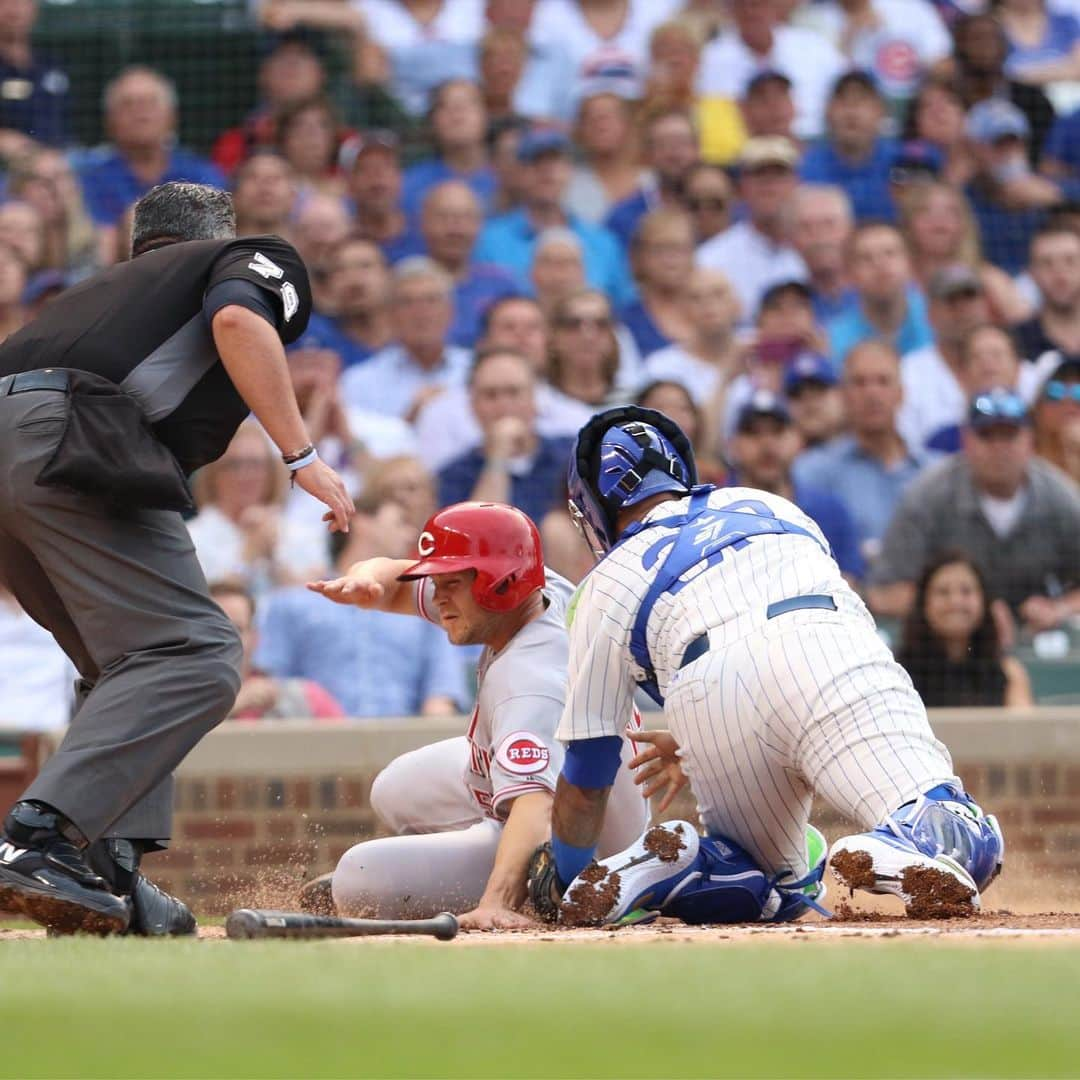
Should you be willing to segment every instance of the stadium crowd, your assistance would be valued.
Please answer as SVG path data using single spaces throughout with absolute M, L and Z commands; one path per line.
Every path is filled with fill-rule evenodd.
M 251 7 L 264 32 L 257 103 L 202 156 L 177 143 L 184 103 L 165 73 L 141 65 L 116 72 L 102 99 L 105 145 L 73 145 L 66 75 L 34 48 L 34 0 L 0 0 L 0 339 L 41 313 L 51 296 L 127 255 L 128 210 L 155 183 L 186 178 L 231 189 L 240 235 L 279 234 L 295 244 L 310 270 L 317 311 L 289 355 L 294 383 L 313 441 L 355 488 L 358 514 L 348 537 L 326 537 L 317 503 L 289 489 L 285 470 L 255 422 L 245 424 L 222 459 L 194 478 L 198 509 L 190 531 L 214 593 L 244 633 L 246 671 L 237 717 L 431 715 L 469 708 L 466 659 L 425 623 L 325 603 L 302 584 L 374 553 L 406 557 L 434 508 L 467 498 L 513 502 L 540 523 L 549 566 L 576 582 L 591 564 L 565 510 L 565 468 L 572 437 L 595 409 L 630 400 L 666 411 L 692 436 L 704 480 L 760 487 L 792 499 L 821 524 L 844 571 L 879 617 L 897 622 L 896 651 L 929 705 L 1024 704 L 1032 695 L 1014 643 L 1080 621 L 1080 2 L 1062 0 L 269 0 Z M 67 672 L 49 638 L 0 594 L 0 670 L 36 671 L 4 711 L 49 726 L 62 719 Z M 393 105 L 394 126 L 358 130 L 342 121 L 340 94 L 377 92 Z M 347 55 L 346 86 L 330 87 L 329 49 Z

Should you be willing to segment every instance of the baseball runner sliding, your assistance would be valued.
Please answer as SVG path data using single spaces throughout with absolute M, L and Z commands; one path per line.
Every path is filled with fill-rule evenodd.
M 692 449 L 678 425 L 659 412 L 632 407 L 599 413 L 579 434 L 570 469 L 571 509 L 598 559 L 571 605 L 569 691 L 557 735 L 567 748 L 554 800 L 551 843 L 537 850 L 530 869 L 530 892 L 538 912 L 571 924 L 645 921 L 661 913 L 692 922 L 787 921 L 820 904 L 826 856 L 824 840 L 808 823 L 812 798 L 817 793 L 865 830 L 835 843 L 830 863 L 849 886 L 902 896 L 911 915 L 968 914 L 978 906 L 980 894 L 1000 870 L 1004 845 L 999 826 L 964 791 L 946 748 L 933 736 L 924 707 L 910 680 L 877 635 L 872 617 L 842 577 L 819 527 L 787 500 L 753 489 L 697 486 Z M 619 854 L 594 862 L 613 784 L 619 783 L 624 721 L 638 686 L 661 703 L 698 806 L 704 838 L 689 821 L 659 825 Z
M 557 574 L 545 572 L 539 535 L 533 522 L 519 510 L 498 504 L 462 503 L 443 509 L 430 519 L 419 539 L 419 562 L 378 558 L 355 564 L 345 577 L 309 586 L 333 601 L 424 617 L 444 627 L 452 643 L 485 645 L 479 664 L 477 702 L 465 736 L 441 741 L 401 756 L 375 778 L 370 802 L 384 823 L 399 835 L 359 843 L 343 856 L 332 878 L 333 900 L 344 915 L 375 913 L 384 918 L 425 918 L 447 909 L 459 912 L 461 929 L 515 928 L 533 923 L 518 911 L 526 895 L 526 868 L 534 849 L 549 836 L 552 798 L 564 751 L 554 734 L 566 700 L 567 656 L 566 608 L 573 588 Z M 615 854 L 642 834 L 648 809 L 624 767 L 613 785 L 607 818 L 596 837 L 600 854 Z

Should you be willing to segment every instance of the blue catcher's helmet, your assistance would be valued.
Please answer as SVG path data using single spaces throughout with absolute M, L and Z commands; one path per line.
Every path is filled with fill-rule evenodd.
M 607 410 L 596 415 L 579 432 L 569 465 L 568 482 L 571 514 L 598 557 L 611 550 L 617 540 L 616 519 L 619 511 L 660 493 L 686 494 L 698 481 L 692 446 L 680 427 L 662 412 L 637 406 L 626 406 Z

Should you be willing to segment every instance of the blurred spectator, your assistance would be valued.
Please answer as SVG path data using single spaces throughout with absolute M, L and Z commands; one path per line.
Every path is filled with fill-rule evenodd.
M 971 405 L 961 453 L 925 473 L 908 487 L 885 535 L 882 554 L 873 570 L 869 601 L 876 614 L 902 617 L 912 609 L 917 578 L 928 561 L 946 549 L 959 547 L 985 570 L 988 595 L 1001 597 L 1032 633 L 1053 628 L 1080 610 L 1080 562 L 1077 558 L 1077 538 L 1080 534 L 1080 495 L 1075 484 L 1056 469 L 1033 456 L 1033 441 L 1027 410 L 1021 398 L 1012 391 L 1001 389 L 977 395 Z
M 545 567 L 577 585 L 595 565 L 594 555 L 571 517 L 568 508 L 568 487 L 564 477 L 561 486 L 560 495 L 542 520 L 537 523 L 542 540 Z
M 844 58 L 823 36 L 812 31 L 780 23 L 779 0 L 731 0 L 730 7 L 734 25 L 707 45 L 702 56 L 699 89 L 702 93 L 738 99 L 753 76 L 764 69 L 780 71 L 791 80 L 797 113 L 794 129 L 799 138 L 812 138 L 820 134 L 823 124 L 824 107 L 828 91 L 845 67 Z
M 970 207 L 962 192 L 945 183 L 928 182 L 914 185 L 905 197 L 901 213 L 902 227 L 916 280 L 925 289 L 937 273 L 945 268 L 960 265 L 967 267 L 978 276 L 989 307 L 990 318 L 1008 324 L 1016 322 L 1029 315 L 1030 308 L 1010 277 L 983 258 L 977 227 Z
M 1056 350 L 1066 357 L 1080 360 L 1080 233 L 1062 225 L 1048 224 L 1033 236 L 1030 250 L 1029 271 L 1039 291 L 1041 305 L 1032 317 L 1015 328 L 1016 338 L 1022 357 L 1034 362 L 1047 351 Z
M 928 289 L 928 315 L 934 337 L 932 342 L 903 354 L 901 372 L 904 392 L 899 427 L 911 447 L 920 452 L 942 430 L 961 423 L 966 415 L 969 396 L 962 383 L 964 362 L 963 344 L 973 330 L 988 323 L 989 307 L 981 279 L 969 266 L 940 269 L 930 281 Z
M 450 344 L 448 338 L 453 316 L 453 282 L 449 275 L 429 258 L 416 256 L 404 260 L 393 269 L 390 303 L 391 326 L 395 342 L 376 353 L 367 361 L 348 370 L 342 380 L 343 394 L 348 405 L 402 418 L 411 423 L 425 403 L 448 387 L 463 384 L 467 378 L 469 359 L 468 351 Z
M 25 731 L 55 731 L 65 728 L 71 716 L 73 701 L 73 681 L 78 673 L 51 634 L 24 612 L 10 592 L 0 583 L 0 678 L 5 692 L 0 697 L 0 726 Z
M 298 192 L 295 172 L 287 160 L 272 150 L 262 149 L 254 152 L 237 169 L 233 176 L 232 186 L 237 236 L 248 236 L 274 234 L 288 238 L 290 234 L 290 219 Z
M 798 140 L 794 131 L 796 108 L 792 95 L 793 85 L 791 79 L 780 71 L 766 68 L 753 75 L 747 83 L 739 102 L 741 117 L 748 137 L 782 136 L 797 144 Z
M 0 204 L 0 239 L 13 247 L 23 262 L 28 276 L 32 279 L 33 275 L 44 268 L 45 248 L 45 229 L 42 215 L 31 203 L 24 201 L 9 201 Z
M 872 338 L 884 340 L 902 356 L 932 343 L 933 337 L 923 296 L 913 280 L 910 260 L 904 238 L 897 228 L 886 223 L 870 222 L 855 228 L 849 247 L 850 276 L 858 298 L 827 323 L 833 364 L 840 370 L 850 349 L 860 342 Z
M 824 34 L 833 45 L 848 58 L 854 67 L 869 72 L 885 97 L 892 103 L 903 103 L 912 96 L 923 74 L 951 55 L 952 41 L 939 14 L 929 0 L 830 0 L 824 3 L 804 5 L 801 23 Z
M 592 415 L 588 408 L 552 389 L 546 380 L 548 345 L 546 320 L 536 300 L 523 296 L 509 296 L 493 303 L 485 313 L 479 347 L 482 351 L 501 349 L 517 353 L 529 361 L 534 374 L 538 435 L 550 438 L 573 437 Z M 450 388 L 427 404 L 419 413 L 416 423 L 417 439 L 431 468 L 437 471 L 462 452 L 480 444 L 483 435 L 470 406 L 468 389 L 464 386 Z
M 242 581 L 258 595 L 274 585 L 299 582 L 326 570 L 325 535 L 317 519 L 309 524 L 282 515 L 282 506 L 288 490 L 288 476 L 271 442 L 254 420 L 243 423 L 221 458 L 199 471 L 194 485 L 198 513 L 189 523 L 189 531 L 207 580 L 233 578 Z
M 485 109 L 490 121 L 517 115 L 520 90 L 525 72 L 530 60 L 530 50 L 523 34 L 515 29 L 492 24 L 479 44 L 479 83 Z M 514 6 L 507 0 L 502 0 L 502 7 L 508 9 Z M 550 95 L 545 93 L 542 100 L 546 103 Z M 545 109 L 541 104 L 539 115 L 544 115 Z
M 562 204 L 572 173 L 569 142 L 565 136 L 555 130 L 532 130 L 521 138 L 518 148 L 524 203 L 522 207 L 489 220 L 482 230 L 474 257 L 477 262 L 495 263 L 521 278 L 526 276 L 531 265 L 537 236 L 544 230 L 553 227 L 568 227 L 581 241 L 587 280 L 592 286 L 603 290 L 618 304 L 629 298 L 631 287 L 623 255 L 616 240 L 607 230 L 588 223 L 564 211 Z
M 389 309 L 390 276 L 381 247 L 371 239 L 355 234 L 346 237 L 334 247 L 328 261 L 325 288 L 326 301 L 334 316 L 312 315 L 307 329 L 295 346 L 329 348 L 339 354 L 343 368 L 348 369 L 362 363 L 394 341 Z
M 548 315 L 560 301 L 586 287 L 584 260 L 581 242 L 575 233 L 565 227 L 553 227 L 542 231 L 537 238 L 529 278 L 533 293 L 542 310 Z
M 1031 164 L 1037 164 L 1043 142 L 1054 120 L 1054 110 L 1045 94 L 1037 87 L 1008 78 L 1004 70 L 1009 47 L 1007 39 L 997 19 L 989 13 L 976 13 L 960 18 L 954 25 L 954 64 L 961 95 L 967 107 L 992 99 L 1010 102 L 1024 114 L 1029 129 L 1025 139 Z
M 728 278 L 718 271 L 695 268 L 684 283 L 681 301 L 690 332 L 685 341 L 651 353 L 644 360 L 645 376 L 651 381 L 674 381 L 686 388 L 696 406 L 702 408 L 721 391 L 736 373 L 739 363 L 739 353 L 734 336 L 739 314 L 738 302 Z
M 87 206 L 96 225 L 108 230 L 114 229 L 126 208 L 156 185 L 171 181 L 185 180 L 225 188 L 225 179 L 216 166 L 177 145 L 178 103 L 175 85 L 159 72 L 144 66 L 133 66 L 126 69 L 109 82 L 104 91 L 105 126 L 111 145 L 87 153 L 79 171 Z
M 606 225 L 619 239 L 625 249 L 630 247 L 643 216 L 661 206 L 681 209 L 685 182 L 689 170 L 699 161 L 700 154 L 697 135 L 691 115 L 686 110 L 668 107 L 660 110 L 645 119 L 642 124 L 642 146 L 645 163 L 650 171 L 645 182 L 632 194 L 614 206 L 606 219 Z
M 448 180 L 457 180 L 467 185 L 475 195 L 482 213 L 487 211 L 495 194 L 496 178 L 489 164 L 486 142 L 487 115 L 479 86 L 467 79 L 458 78 L 447 81 L 433 90 L 428 111 L 429 127 L 435 155 L 410 167 L 403 177 L 401 206 L 411 222 L 417 221 L 425 198 L 433 187 Z
M 399 139 L 392 131 L 379 130 L 361 133 L 348 141 L 343 148 L 342 154 L 349 194 L 353 200 L 355 212 L 354 223 L 356 230 L 377 241 L 390 264 L 422 251 L 422 240 L 410 229 L 410 224 L 400 205 L 402 185 Z
M 344 718 L 344 711 L 330 693 L 309 679 L 277 677 L 253 673 L 251 664 L 257 641 L 255 626 L 256 605 L 253 595 L 242 583 L 224 581 L 210 583 L 210 595 L 220 606 L 239 634 L 243 650 L 241 666 L 241 686 L 228 718 L 244 720 L 285 719 L 307 719 L 334 720 Z
M 734 191 L 731 181 L 726 171 L 718 166 L 701 162 L 692 167 L 685 176 L 683 203 L 694 225 L 696 245 L 701 245 L 726 230 L 730 226 Z
M 845 425 L 844 401 L 837 387 L 837 379 L 831 363 L 825 356 L 807 351 L 799 354 L 790 362 L 784 377 L 783 388 L 785 400 L 793 422 L 805 449 L 817 447 L 834 438 Z
M 438 474 L 440 506 L 469 500 L 505 503 L 518 507 L 538 523 L 554 503 L 567 468 L 572 442 L 570 438 L 550 439 L 538 434 L 535 382 L 532 366 L 526 358 L 502 348 L 478 352 L 469 380 L 470 407 L 482 433 L 483 443 L 449 462 Z
M 17 251 L 9 242 L 0 240 L 0 342 L 26 325 L 27 317 L 24 305 L 24 297 L 27 279 L 25 264 Z
M 890 173 L 896 150 L 896 142 L 881 135 L 887 111 L 875 79 L 867 71 L 853 70 L 842 75 L 831 90 L 826 113 L 828 138 L 808 148 L 800 165 L 800 174 L 805 181 L 839 186 L 848 194 L 856 219 L 894 220 L 895 212 L 889 186 Z
M 908 446 L 896 425 L 903 394 L 899 356 L 885 343 L 871 340 L 855 347 L 849 355 L 841 381 L 843 401 L 849 432 L 801 454 L 794 464 L 793 472 L 796 482 L 835 493 L 845 505 L 854 521 L 861 553 L 869 564 L 878 554 L 883 536 L 903 492 L 929 461 L 923 451 Z
M 748 217 L 702 245 L 697 252 L 698 265 L 723 272 L 735 288 L 740 301 L 742 316 L 746 323 L 753 318 L 763 293 L 774 283 L 805 278 L 807 269 L 789 241 L 789 209 L 797 184 L 798 152 L 790 142 L 780 137 L 758 137 L 746 141 L 739 158 L 739 193 L 745 204 Z
M 231 174 L 256 148 L 271 146 L 275 140 L 277 115 L 282 108 L 295 102 L 312 99 L 325 90 L 326 72 L 312 39 L 301 29 L 273 36 L 258 69 L 259 103 L 240 125 L 222 132 L 214 143 L 210 158 L 224 173 Z
M 1035 410 L 1035 446 L 1038 456 L 1059 468 L 1080 485 L 1080 357 L 1063 357 L 1058 353 L 1058 363 L 1044 383 Z
M 566 57 L 569 78 L 573 81 L 575 98 L 581 84 L 591 78 L 597 71 L 618 66 L 626 71 L 628 78 L 644 87 L 648 69 L 649 38 L 654 28 L 672 16 L 680 5 L 678 0 L 539 0 L 530 30 L 530 38 L 535 48 L 562 50 Z
M 338 153 L 343 140 L 342 124 L 333 105 L 326 96 L 317 96 L 288 103 L 279 109 L 275 124 L 275 148 L 292 167 L 296 184 L 302 197 L 315 192 L 333 196 L 344 195 L 345 184 L 338 167 Z
M 352 225 L 348 212 L 340 199 L 316 194 L 305 200 L 298 210 L 289 233 L 290 238 L 308 268 L 316 312 L 332 310 L 327 293 L 327 286 L 332 260 L 340 243 L 349 235 Z
M 520 206 L 524 198 L 521 164 L 518 160 L 517 152 L 520 139 L 530 128 L 529 121 L 517 116 L 510 116 L 492 121 L 487 134 L 487 143 L 491 167 L 496 179 L 496 189 L 491 201 L 490 210 L 492 214 L 500 214 Z
M 65 154 L 56 149 L 39 148 L 15 160 L 8 177 L 7 192 L 11 198 L 28 203 L 36 209 L 43 223 L 44 235 L 43 266 L 61 271 L 75 279 L 80 279 L 96 268 L 99 261 L 98 239 L 83 200 L 81 187 Z
M 610 304 L 603 294 L 595 290 L 583 290 L 560 301 L 552 312 L 548 376 L 553 389 L 575 402 L 582 403 L 594 411 L 614 403 L 616 380 L 619 364 L 619 351 Z
M 564 202 L 567 210 L 584 220 L 595 224 L 602 223 L 614 205 L 631 196 L 644 178 L 639 159 L 632 104 L 600 79 L 595 88 L 581 100 L 576 117 L 574 141 L 581 158 L 568 185 Z
M 829 543 L 842 573 L 851 580 L 857 580 L 863 576 L 864 566 L 851 516 L 837 497 L 830 492 L 793 483 L 791 469 L 800 449 L 800 439 L 781 398 L 766 390 L 757 390 L 739 410 L 730 447 L 731 459 L 736 471 L 734 483 L 738 486 L 756 488 L 787 498 L 817 522 Z
M 0 84 L 5 88 L 0 97 L 0 130 L 19 131 L 40 143 L 59 145 L 67 141 L 70 81 L 66 72 L 35 53 L 30 40 L 38 12 L 38 0 L 1 0 L 0 5 Z
M 368 409 L 348 408 L 344 402 L 340 383 L 341 361 L 339 353 L 312 340 L 305 333 L 289 351 L 289 370 L 295 394 L 310 438 L 324 460 L 351 479 L 369 468 L 375 460 L 415 451 L 416 439 L 411 427 L 399 418 L 380 414 Z M 318 507 L 293 488 L 286 509 L 309 516 Z
M 816 318 L 823 325 L 836 315 L 849 308 L 856 298 L 855 290 L 849 283 L 847 259 L 854 223 L 850 199 L 841 187 L 805 184 L 796 190 L 792 205 L 791 226 L 791 242 L 807 268 L 807 279 Z
M 905 139 L 931 148 L 940 155 L 940 178 L 952 185 L 959 187 L 966 185 L 974 175 L 976 165 L 966 134 L 966 117 L 967 103 L 956 80 L 934 75 L 923 82 L 909 105 L 903 134 Z
M 429 518 L 433 515 L 437 508 L 435 480 L 419 458 L 413 455 L 399 454 L 377 462 L 369 471 L 365 479 L 366 491 L 377 504 L 386 499 L 399 505 L 414 536 L 418 536 Z
M 431 90 L 452 79 L 474 79 L 476 75 L 476 47 L 484 32 L 484 9 L 482 0 L 350 0 L 352 8 L 364 18 L 365 55 L 358 74 L 358 81 L 385 84 L 395 99 L 413 116 L 421 116 L 428 104 Z
M 943 551 L 925 565 L 916 584 L 913 606 L 904 624 L 896 659 L 905 668 L 928 708 L 1005 706 L 1020 707 L 1033 705 L 1030 681 L 1021 662 L 1004 654 L 985 579 L 977 565 L 962 549 Z
M 993 100 L 979 103 L 970 110 L 967 122 L 969 141 L 974 150 L 977 172 L 967 190 L 988 258 L 1009 273 L 1017 274 L 1023 269 L 1032 236 L 1041 220 L 1041 211 L 1064 201 L 1064 193 L 1056 182 L 1033 171 L 1024 147 L 1030 130 L 1027 120 L 1017 107 L 1005 101 Z
M 1045 84 L 1080 80 L 1080 23 L 1074 14 L 1050 10 L 1045 0 L 996 0 L 995 10 L 1009 46 L 1005 69 L 1010 77 L 1027 84 Z
M 493 301 L 521 290 L 510 274 L 495 265 L 472 263 L 472 257 L 483 221 L 480 203 L 473 190 L 462 180 L 443 181 L 429 190 L 423 202 L 420 229 L 429 256 L 454 279 L 454 318 L 449 339 L 456 345 L 472 347 L 478 337 L 483 314 Z
M 632 335 L 640 355 L 645 357 L 678 341 L 687 341 L 693 331 L 682 300 L 690 276 L 694 268 L 694 235 L 692 220 L 682 210 L 660 209 L 649 213 L 640 222 L 631 245 L 630 255 L 639 296 L 620 312 L 620 319 Z
M 1057 116 L 1043 147 L 1043 154 L 1040 161 L 1040 169 L 1045 175 L 1058 180 L 1080 180 L 1080 108 L 1066 114 Z
M 439 627 L 414 619 L 342 605 L 328 605 L 321 597 L 300 587 L 273 592 L 260 606 L 259 639 L 253 661 L 254 670 L 280 678 L 300 678 L 315 681 L 339 701 L 348 717 L 400 717 L 454 714 L 465 705 L 464 664 Z M 336 534 L 335 573 L 344 573 L 352 563 L 379 555 L 407 559 L 414 550 L 416 532 L 396 500 L 372 493 L 360 497 L 347 534 Z

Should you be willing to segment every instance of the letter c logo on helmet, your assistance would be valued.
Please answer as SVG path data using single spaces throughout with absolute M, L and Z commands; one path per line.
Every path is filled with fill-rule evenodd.
M 515 507 L 493 503 L 465 502 L 444 508 L 430 518 L 418 540 L 419 560 L 400 575 L 399 580 L 406 581 L 437 575 L 473 570 L 477 573 L 471 591 L 478 604 L 487 611 L 502 612 L 514 610 L 546 583 L 539 531 L 530 518 Z

